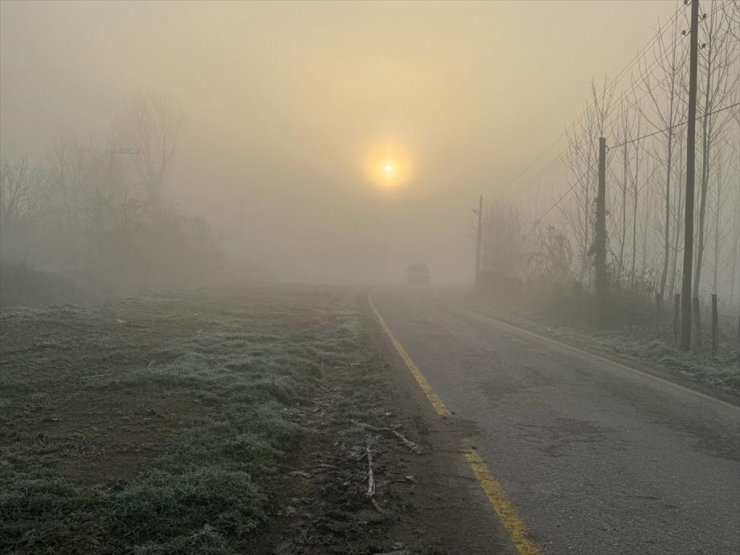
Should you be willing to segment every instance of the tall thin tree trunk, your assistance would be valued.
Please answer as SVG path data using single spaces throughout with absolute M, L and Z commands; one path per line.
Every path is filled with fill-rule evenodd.
M 730 301 L 730 305 L 734 307 L 735 305 L 736 293 L 740 294 L 740 279 L 737 279 L 737 272 L 738 260 L 740 253 L 740 187 L 737 194 L 735 213 L 735 228 L 731 261 Z
M 584 284 L 586 277 L 586 273 L 588 265 L 588 252 L 590 248 L 590 214 L 591 206 L 589 193 L 590 189 L 591 180 L 587 178 L 586 187 L 584 217 L 584 240 L 582 254 L 582 259 L 580 281 Z M 591 171 L 589 168 L 587 175 L 591 176 Z
M 683 219 L 681 216 L 684 210 L 684 195 L 683 188 L 677 187 L 677 201 L 678 207 L 675 213 L 676 217 L 674 229 L 672 261 L 670 293 L 674 294 L 676 290 L 675 286 L 677 275 L 677 268 L 679 248 L 679 239 L 683 231 Z M 684 154 L 683 141 L 680 136 L 678 143 L 681 145 L 679 149 L 679 161 L 678 166 L 679 168 L 678 183 L 682 182 L 683 178 Z
M 665 202 L 664 243 L 664 256 L 659 289 L 660 298 L 664 300 L 669 265 L 670 249 L 670 218 L 671 186 L 671 171 L 673 134 L 673 130 L 671 127 L 668 132 L 667 145 L 667 154 L 665 190 Z M 673 108 L 673 98 L 672 96 L 670 109 L 672 114 Z
M 627 223 L 627 194 L 628 172 L 628 144 L 626 144 L 627 138 L 627 125 L 625 121 L 624 135 L 623 138 L 625 142 L 623 146 L 623 172 L 622 195 L 622 218 L 621 235 L 616 284 L 617 288 L 621 286 L 621 281 L 623 265 L 624 248 L 626 243 Z
M 721 165 L 717 165 L 717 177 L 716 204 L 714 238 L 713 283 L 713 292 L 716 296 L 718 293 L 718 276 L 719 266 L 720 244 L 719 238 L 720 232 L 721 206 L 721 185 L 722 181 L 721 170 Z
M 639 150 L 637 143 L 635 145 L 635 169 L 633 187 L 633 226 L 632 235 L 633 235 L 632 256 L 631 281 L 633 288 L 636 282 L 636 262 L 637 240 L 637 227 L 638 207 L 639 185 L 639 169 L 640 165 Z M 638 122 L 637 134 L 639 137 L 640 131 L 640 127 Z M 647 235 L 647 226 L 645 229 L 645 239 Z M 646 210 L 646 214 L 648 214 L 650 210 Z
M 651 199 L 650 195 L 646 192 L 643 203 L 645 204 L 644 216 L 642 240 L 641 265 L 641 270 L 644 274 L 647 270 L 647 264 L 648 250 L 647 245 L 649 221 L 652 210 Z M 635 198 L 637 199 L 637 194 Z
M 677 66 L 676 60 L 678 49 L 676 44 L 677 30 L 674 24 L 673 35 L 673 39 L 671 45 L 671 64 L 670 69 L 671 73 L 670 84 L 668 121 L 667 142 L 666 178 L 665 181 L 665 211 L 664 234 L 664 256 L 659 288 L 659 292 L 661 299 L 665 298 L 665 291 L 669 267 L 670 249 L 671 245 L 670 228 L 671 179 L 672 175 L 673 144 L 674 132 L 673 126 L 674 122 L 676 99 L 677 94 L 676 90 Z
M 694 281 L 692 291 L 692 297 L 698 297 L 702 270 L 704 248 L 707 195 L 710 166 L 710 150 L 711 142 L 709 125 L 711 116 L 709 114 L 712 106 L 711 97 L 712 57 L 713 43 L 710 39 L 708 46 L 706 80 L 706 88 L 704 98 L 704 116 L 702 122 L 702 162 L 699 217 L 697 248 L 694 263 Z
M 584 224 L 584 234 L 583 257 L 581 273 L 581 282 L 586 283 L 589 265 L 588 254 L 591 244 L 591 239 L 590 235 L 591 229 L 591 212 L 592 208 L 590 194 L 591 188 L 594 181 L 593 162 L 592 154 L 593 152 L 593 145 L 589 139 L 588 150 L 588 162 L 587 177 L 585 189 Z
M 735 301 L 736 289 L 735 285 L 736 281 L 738 250 L 740 247 L 738 240 L 740 236 L 740 213 L 738 213 L 738 221 L 735 226 L 736 228 L 734 235 L 735 235 L 733 247 L 733 253 L 731 258 L 730 299 L 730 305 L 734 307 Z

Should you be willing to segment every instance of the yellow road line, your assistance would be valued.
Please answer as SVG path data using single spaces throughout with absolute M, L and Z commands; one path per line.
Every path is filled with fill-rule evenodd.
M 511 536 L 513 544 L 520 555 L 540 555 L 542 551 L 538 544 L 530 538 L 523 520 L 509 499 L 502 485 L 495 479 L 484 461 L 477 451 L 473 449 L 466 449 L 464 453 L 465 459 L 479 483 L 489 502 L 504 526 Z M 385 320 L 375 306 L 370 295 L 368 295 L 368 302 L 381 327 L 410 371 L 438 414 L 442 416 L 450 416 L 451 413 L 409 354 L 394 334 Z
M 525 525 L 517 510 L 510 501 L 503 487 L 493 476 L 485 463 L 477 451 L 472 449 L 467 449 L 464 454 L 465 458 L 479 482 L 481 487 L 502 523 L 510 534 L 514 545 L 520 555 L 538 555 L 542 553 L 541 548 L 530 538 Z
M 393 333 L 390 328 L 373 303 L 371 297 L 368 296 L 369 304 L 384 331 L 423 391 L 433 406 L 437 413 L 441 416 L 451 416 L 451 413 L 439 396 L 434 390 L 431 385 L 403 346 Z

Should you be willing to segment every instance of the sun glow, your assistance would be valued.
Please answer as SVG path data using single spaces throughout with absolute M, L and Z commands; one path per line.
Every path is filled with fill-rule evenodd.
M 411 166 L 409 158 L 405 151 L 396 145 L 390 144 L 386 144 L 373 150 L 367 158 L 366 168 L 368 176 L 373 183 L 377 186 L 385 188 L 393 188 L 401 185 L 407 181 L 410 174 Z

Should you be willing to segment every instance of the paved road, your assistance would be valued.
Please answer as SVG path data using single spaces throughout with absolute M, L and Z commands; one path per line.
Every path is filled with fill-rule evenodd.
M 740 409 L 663 381 L 604 362 L 497 329 L 491 322 L 454 310 L 426 291 L 410 289 L 374 291 L 372 301 L 450 410 L 478 426 L 477 446 L 494 475 L 503 485 L 531 533 L 546 553 L 706 553 L 711 554 L 740 553 Z

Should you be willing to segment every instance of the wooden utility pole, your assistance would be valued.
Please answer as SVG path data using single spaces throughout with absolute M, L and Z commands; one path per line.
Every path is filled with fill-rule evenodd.
M 595 241 L 594 245 L 595 283 L 599 315 L 599 319 L 603 321 L 605 314 L 607 291 L 606 248 L 606 200 L 605 187 L 606 165 L 606 138 L 600 137 L 599 143 L 598 188 L 596 202 Z
M 691 347 L 691 331 L 692 301 L 691 296 L 693 253 L 694 186 L 695 178 L 695 138 L 696 116 L 697 81 L 698 37 L 698 20 L 699 0 L 691 0 L 689 89 L 687 135 L 687 169 L 686 180 L 684 242 L 684 252 L 681 301 L 681 327 L 679 348 L 683 351 L 688 351 Z
M 482 238 L 483 216 L 483 195 L 481 194 L 479 198 L 479 206 L 477 212 L 478 219 L 477 224 L 476 250 L 475 261 L 475 273 L 474 280 L 475 289 L 478 290 L 480 286 L 480 268 L 481 260 Z

